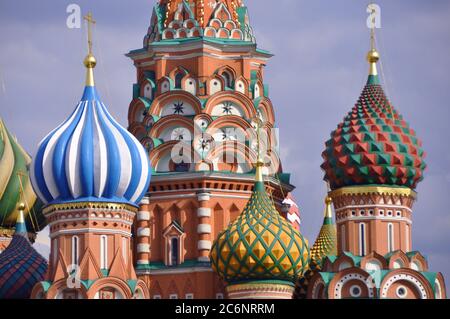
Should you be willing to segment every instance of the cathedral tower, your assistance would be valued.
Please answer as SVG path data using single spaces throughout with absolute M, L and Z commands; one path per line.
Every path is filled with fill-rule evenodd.
M 143 48 L 128 53 L 138 71 L 129 112 L 129 129 L 148 150 L 154 172 L 148 195 L 142 202 L 134 230 L 137 240 L 135 247 L 137 274 L 151 286 L 151 298 L 224 298 L 224 285 L 212 270 L 209 257 L 212 242 L 225 227 L 239 216 L 252 194 L 256 159 L 254 126 L 257 121 L 263 121 L 265 139 L 264 166 L 265 184 L 278 209 L 286 218 L 287 210 L 283 208 L 282 201 L 293 188 L 289 183 L 289 175 L 282 172 L 278 152 L 277 135 L 272 132 L 275 122 L 273 106 L 268 96 L 268 87 L 264 82 L 264 68 L 272 54 L 257 47 L 246 8 L 241 0 L 211 1 L 165 0 L 155 5 Z
M 81 100 L 69 118 L 43 139 L 34 158 L 31 169 L 31 177 L 34 188 L 41 199 L 45 204 L 44 213 L 50 228 L 51 250 L 49 266 L 46 279 L 35 286 L 32 293 L 32 298 L 43 299 L 115 299 L 148 298 L 148 287 L 135 274 L 132 252 L 133 241 L 131 230 L 137 210 L 137 205 L 148 188 L 150 177 L 150 167 L 148 158 L 142 145 L 125 129 L 118 124 L 109 113 L 106 106 L 102 101 L 94 83 L 94 71 L 96 60 L 92 53 L 91 25 L 94 21 L 89 14 L 86 18 L 89 29 L 89 53 L 84 62 L 87 72 L 84 93 Z
M 418 252 L 412 250 L 411 229 L 413 212 L 412 207 L 417 195 L 415 188 L 423 178 L 423 172 L 426 166 L 423 159 L 425 155 L 420 141 L 404 119 L 393 107 L 387 98 L 380 83 L 377 66 L 380 56 L 375 47 L 375 34 L 372 28 L 371 39 L 372 46 L 366 58 L 369 64 L 369 75 L 368 80 L 357 103 L 344 120 L 332 134 L 323 153 L 325 177 L 331 188 L 329 195 L 332 199 L 335 209 L 337 229 L 338 252 L 337 256 L 329 255 L 322 261 L 321 269 L 308 283 L 308 298 L 318 299 L 368 298 L 429 299 L 446 299 L 445 284 L 441 273 L 429 272 L 426 258 Z
M 326 144 L 326 149 L 323 154 L 325 161 L 322 166 L 325 171 L 325 180 L 330 183 L 332 191 L 329 195 L 333 198 L 338 230 L 339 253 L 347 251 L 360 256 L 364 256 L 374 251 L 382 255 L 398 250 L 411 251 L 411 238 L 412 206 L 417 196 L 414 190 L 423 177 L 423 171 L 426 166 L 423 159 L 426 153 L 421 149 L 422 144 L 408 124 L 389 102 L 382 88 L 377 70 L 379 54 L 373 45 L 367 57 L 369 64 L 369 78 L 357 103 L 344 120 L 331 135 L 331 139 Z

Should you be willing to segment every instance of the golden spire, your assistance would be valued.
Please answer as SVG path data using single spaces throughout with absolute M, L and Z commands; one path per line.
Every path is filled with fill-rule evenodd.
M 21 202 L 19 205 L 18 209 L 19 211 L 16 222 L 15 230 L 15 234 L 25 234 L 27 233 L 27 229 L 25 224 L 24 211 L 26 207 L 25 203 Z
M 330 196 L 326 196 L 325 200 L 325 204 L 324 217 L 327 218 L 332 218 L 332 206 L 331 208 L 332 202 L 332 198 Z
M 371 32 L 371 37 L 370 35 L 371 41 L 371 48 L 367 56 L 367 60 L 370 64 L 369 75 L 377 76 L 378 75 L 376 63 L 377 63 L 380 57 L 379 53 L 376 49 L 375 32 L 375 23 L 372 23 Z
M 92 25 L 96 23 L 91 13 L 87 13 L 89 14 L 83 18 L 87 21 L 88 35 L 88 54 L 84 60 L 84 64 L 87 69 L 86 80 L 86 86 L 94 86 L 94 80 L 93 69 L 95 68 L 96 64 L 96 60 L 92 52 L 92 47 L 93 43 L 92 38 Z

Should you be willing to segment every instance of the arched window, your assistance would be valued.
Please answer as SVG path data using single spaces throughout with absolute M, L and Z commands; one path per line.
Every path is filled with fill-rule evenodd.
M 161 84 L 161 93 L 164 93 L 170 90 L 170 84 L 168 80 L 164 81 Z
M 222 91 L 222 82 L 217 79 L 212 79 L 210 82 L 210 95 L 212 95 L 218 92 Z
M 225 81 L 225 87 L 232 88 L 234 87 L 234 80 L 233 76 L 230 72 L 226 71 L 225 70 L 222 74 L 223 77 Z
M 394 230 L 393 225 L 394 224 L 390 223 L 388 225 L 388 252 L 390 252 L 394 251 Z
M 360 223 L 359 226 L 359 252 L 360 256 L 365 256 L 366 254 L 366 227 L 365 223 Z
M 246 92 L 246 88 L 244 82 L 241 80 L 237 81 L 237 82 L 235 86 L 235 90 L 243 94 L 247 93 Z
M 186 91 L 192 94 L 192 95 L 196 95 L 196 81 L 192 78 L 190 78 L 185 81 L 185 91 Z
M 171 266 L 175 266 L 179 264 L 179 239 L 175 237 L 172 237 L 170 243 L 171 243 L 170 248 L 170 264 Z
M 103 269 L 108 269 L 108 255 L 107 257 L 108 252 L 107 241 L 107 237 L 106 235 L 102 235 L 100 239 L 100 268 Z
M 153 89 L 150 83 L 147 83 L 144 87 L 144 97 L 151 100 L 153 97 Z
M 178 72 L 175 77 L 175 88 L 177 89 L 181 89 L 182 87 L 182 80 L 184 76 L 185 75 L 181 72 Z
M 79 261 L 79 239 L 77 236 L 73 236 L 72 239 L 71 243 L 72 245 L 72 264 L 74 265 L 78 265 Z
M 261 89 L 259 84 L 255 86 L 254 93 L 254 99 L 256 99 L 260 97 L 261 95 Z
M 346 251 L 346 240 L 345 225 L 341 225 L 341 248 L 343 252 Z

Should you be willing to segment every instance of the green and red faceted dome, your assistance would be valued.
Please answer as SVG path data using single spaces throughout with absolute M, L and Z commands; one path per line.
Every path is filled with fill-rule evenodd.
M 371 66 L 371 70 L 368 81 L 357 103 L 335 130 L 331 133 L 331 137 L 326 143 L 326 148 L 322 155 L 324 162 L 321 167 L 325 172 L 324 180 L 328 182 L 332 190 L 347 186 L 368 185 L 376 185 L 399 186 L 415 189 L 417 185 L 423 178 L 423 173 L 426 166 L 424 160 L 425 154 L 422 148 L 422 143 L 400 114 L 395 110 L 387 98 L 380 83 L 375 63 L 379 60 L 369 53 L 368 59 Z

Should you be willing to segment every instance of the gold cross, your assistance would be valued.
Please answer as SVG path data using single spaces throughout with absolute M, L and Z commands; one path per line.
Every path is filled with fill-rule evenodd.
M 24 172 L 21 170 L 20 170 L 16 173 L 19 179 L 19 189 L 20 199 L 23 200 L 24 200 L 23 196 L 24 194 L 24 190 L 23 183 L 28 177 L 28 175 Z
M 88 53 L 91 54 L 92 54 L 92 43 L 93 45 L 92 38 L 92 25 L 96 23 L 96 21 L 94 20 L 91 12 L 89 12 L 83 19 L 87 21 L 88 33 L 88 43 L 89 49 Z

